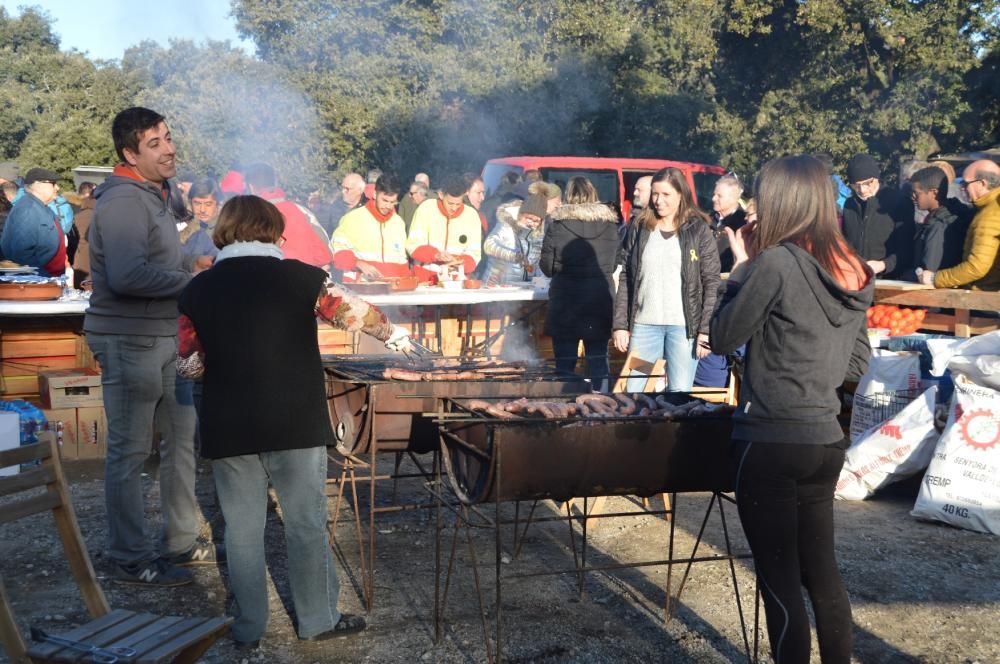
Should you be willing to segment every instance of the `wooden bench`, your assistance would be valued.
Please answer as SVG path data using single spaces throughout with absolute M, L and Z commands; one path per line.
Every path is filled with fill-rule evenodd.
M 70 569 L 77 584 L 92 621 L 74 630 L 53 636 L 105 649 L 125 648 L 136 652 L 116 658 L 120 663 L 193 662 L 230 628 L 232 617 L 189 618 L 139 613 L 120 609 L 112 611 L 98 582 L 78 525 L 53 433 L 43 432 L 38 443 L 0 452 L 0 469 L 36 461 L 41 464 L 11 476 L 0 478 L 0 496 L 18 496 L 17 500 L 6 503 L 0 513 L 0 525 L 46 511 L 52 512 Z M 43 642 L 28 647 L 18 628 L 3 582 L 0 576 L 0 640 L 11 662 L 94 662 L 91 654 L 69 646 Z

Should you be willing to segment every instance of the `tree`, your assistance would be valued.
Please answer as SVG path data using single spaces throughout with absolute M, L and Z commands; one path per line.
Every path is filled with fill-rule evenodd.
M 287 189 L 301 196 L 316 187 L 328 160 L 326 143 L 319 135 L 317 117 L 311 103 L 303 93 L 286 82 L 284 72 L 252 58 L 225 42 L 212 42 L 200 48 L 189 41 L 171 41 L 167 50 L 148 41 L 128 50 L 122 62 L 123 70 L 142 82 L 142 92 L 137 95 L 136 103 L 150 107 L 165 115 L 177 144 L 179 164 L 202 176 L 220 176 L 233 165 L 264 161 L 274 166 Z

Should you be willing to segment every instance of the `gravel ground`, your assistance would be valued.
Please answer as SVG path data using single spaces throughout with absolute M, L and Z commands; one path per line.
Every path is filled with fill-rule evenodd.
M 855 661 L 863 663 L 1000 663 L 1000 568 L 995 537 L 917 521 L 909 515 L 918 486 L 912 481 L 862 503 L 837 503 L 838 553 L 855 612 Z M 746 660 L 729 565 L 722 561 L 695 564 L 671 622 L 663 623 L 667 567 L 653 566 L 586 574 L 582 598 L 576 573 L 503 580 L 503 653 L 508 662 L 737 662 Z M 243 656 L 235 652 L 227 638 L 215 645 L 201 660 L 208 663 L 431 662 L 466 664 L 487 660 L 465 529 L 461 529 L 442 638 L 434 644 L 434 510 L 421 510 L 379 515 L 374 606 L 366 633 L 352 638 L 315 644 L 299 642 L 294 634 L 284 561 L 286 554 L 279 510 L 270 513 L 267 540 L 271 576 L 272 622 L 261 649 Z M 50 518 L 42 515 L 4 526 L 0 549 L 3 576 L 20 621 L 59 632 L 87 620 L 67 569 Z M 196 584 L 172 590 L 144 590 L 112 583 L 102 550 L 105 525 L 100 463 L 67 462 L 75 506 L 93 560 L 112 606 L 185 615 L 224 613 L 227 602 L 224 568 L 196 567 Z M 646 515 L 590 521 L 588 564 L 601 565 L 666 558 L 669 528 L 661 517 Z M 532 523 L 515 560 L 510 526 L 504 530 L 503 574 L 575 568 L 567 524 L 560 522 Z M 336 527 L 337 555 L 341 568 L 341 610 L 363 613 L 357 569 L 359 557 L 352 512 L 347 510 Z M 690 551 L 711 496 L 693 493 L 679 498 L 675 544 L 678 556 Z M 472 534 L 488 615 L 493 618 L 494 544 L 492 529 L 475 529 Z M 205 531 L 218 522 L 208 466 L 199 467 L 198 493 L 206 516 Z M 749 622 L 753 620 L 753 577 L 747 560 L 738 560 L 734 571 Z M 725 552 L 723 532 L 717 509 L 709 520 L 699 555 Z M 734 507 L 725 504 L 726 521 L 735 551 L 747 551 Z M 155 467 L 150 467 L 148 513 L 151 522 L 159 520 Z M 400 498 L 416 502 L 426 495 L 418 482 L 400 483 Z M 626 498 L 608 500 L 607 510 L 626 511 L 638 506 Z M 557 506 L 540 502 L 535 516 L 553 516 Z M 674 567 L 673 582 L 675 590 L 684 567 Z M 760 631 L 762 660 L 766 662 L 766 636 Z M 452 530 L 444 530 L 445 561 Z M 512 517 L 513 506 L 504 506 L 503 516 Z

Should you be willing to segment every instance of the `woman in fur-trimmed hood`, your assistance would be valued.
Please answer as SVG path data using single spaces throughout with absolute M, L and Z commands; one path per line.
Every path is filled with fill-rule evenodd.
M 551 278 L 545 333 L 551 336 L 558 370 L 571 371 L 576 367 L 578 342 L 583 341 L 588 364 L 588 373 L 597 389 L 609 375 L 608 344 L 612 334 L 613 305 L 615 296 L 612 275 L 619 261 L 620 244 L 617 226 L 620 219 L 610 207 L 599 202 L 595 188 L 585 177 L 574 177 L 566 184 L 567 203 L 553 211 L 548 218 L 539 267 L 543 273 Z
M 489 258 L 483 281 L 490 286 L 521 281 L 529 281 L 536 275 L 541 250 L 544 227 L 543 221 L 547 212 L 547 198 L 543 191 L 534 191 L 522 202 L 515 202 L 497 209 L 497 223 L 484 241 L 483 252 Z

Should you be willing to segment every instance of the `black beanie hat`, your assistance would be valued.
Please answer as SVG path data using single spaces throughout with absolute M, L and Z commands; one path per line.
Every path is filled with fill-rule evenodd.
M 851 184 L 867 180 L 873 178 L 880 178 L 880 170 L 878 165 L 874 158 L 866 154 L 856 154 L 848 161 L 847 168 L 847 183 Z

